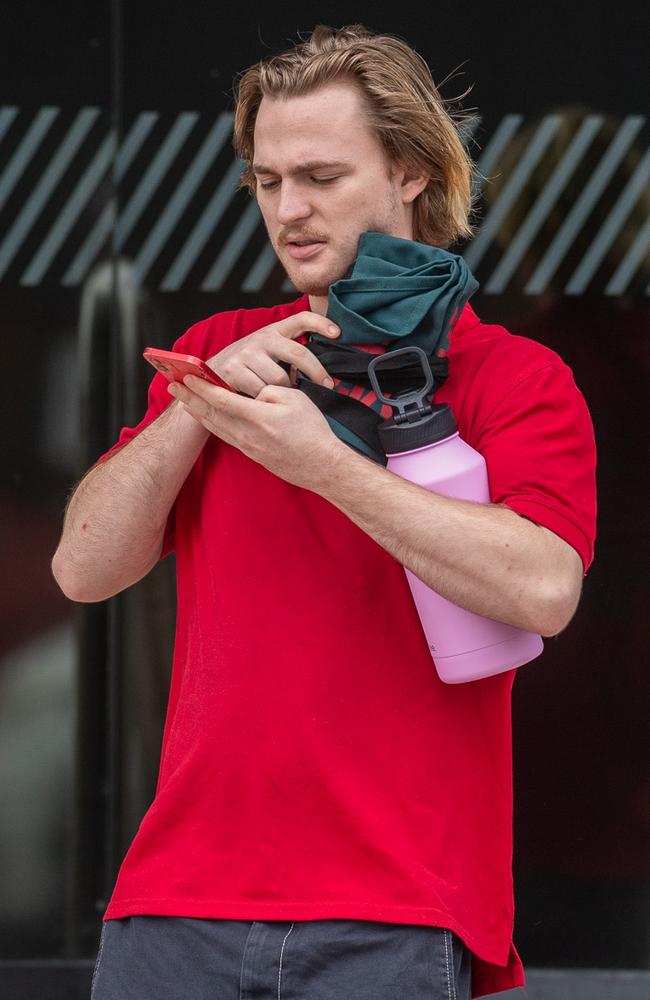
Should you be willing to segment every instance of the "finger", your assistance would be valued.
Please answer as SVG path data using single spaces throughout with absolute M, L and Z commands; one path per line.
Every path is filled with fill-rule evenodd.
M 213 409 L 216 414 L 239 419 L 255 421 L 260 417 L 260 405 L 258 401 L 211 384 L 204 380 L 191 375 L 184 378 L 185 391 L 192 395 L 200 397 L 205 404 Z
M 252 360 L 248 361 L 248 369 L 260 380 L 261 384 L 256 396 L 266 384 L 282 385 L 286 387 L 290 387 L 290 379 L 288 374 L 273 358 L 265 354 L 260 354 Z
M 295 391 L 290 387 L 280 386 L 273 384 L 268 384 L 261 391 L 256 400 L 261 402 L 280 403 L 285 403 L 291 401 L 295 398 Z
M 236 377 L 232 376 L 230 384 L 239 392 L 244 394 L 248 397 L 255 398 L 266 384 L 265 380 L 261 378 L 249 367 L 243 367 L 238 369 Z
M 181 383 L 171 383 L 168 387 L 168 392 L 173 396 L 176 401 L 180 402 L 187 413 L 188 413 L 209 430 L 214 431 L 214 427 L 208 424 L 208 420 L 215 412 L 208 402 L 198 393 L 193 392 L 190 388 Z
M 333 321 L 322 315 L 308 311 L 304 311 L 277 322 L 274 327 L 283 336 L 289 339 L 293 339 L 304 333 L 318 333 L 331 339 L 338 337 L 340 333 L 340 329 Z
M 254 399 L 267 384 L 280 384 L 288 387 L 291 383 L 288 373 L 268 353 L 268 347 L 263 350 L 250 345 L 245 352 L 242 352 L 236 377 L 231 375 L 229 381 L 237 390 L 244 393 Z M 277 336 L 277 342 L 284 346 L 285 341 Z
M 324 384 L 332 389 L 333 381 L 327 371 L 315 355 L 306 347 L 291 341 L 277 340 L 273 352 L 277 359 L 287 362 L 298 369 L 314 382 Z
M 301 393 L 297 393 L 293 388 L 271 384 L 265 385 L 255 399 L 230 393 L 217 387 L 217 396 L 210 391 L 214 387 L 199 379 L 188 376 L 192 383 L 198 383 L 194 393 L 194 386 L 190 389 L 186 389 L 191 404 L 199 403 L 203 407 L 200 411 L 207 419 L 211 419 L 215 426 L 235 429 L 242 428 L 247 422 L 260 425 L 268 414 L 267 406 L 291 403 L 297 401 L 314 405 Z
M 197 391 L 183 383 L 175 382 L 168 384 L 168 391 L 176 400 L 180 402 L 198 419 L 206 416 L 211 404 L 200 390 L 200 386 L 197 386 Z M 205 381 L 201 379 L 195 380 L 201 384 Z
M 208 431 L 226 443 L 241 448 L 242 436 L 246 431 L 246 426 L 250 424 L 250 413 L 244 413 L 235 403 L 236 414 L 232 410 L 232 401 L 244 402 L 255 407 L 255 415 L 259 416 L 260 405 L 249 399 L 218 387 L 208 385 L 204 380 L 187 376 L 189 385 L 177 383 L 169 391 L 183 406 L 184 410 Z M 207 389 L 216 389 L 215 393 L 203 391 Z

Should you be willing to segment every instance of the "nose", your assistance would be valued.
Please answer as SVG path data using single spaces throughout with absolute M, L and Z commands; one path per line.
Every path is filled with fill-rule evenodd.
M 282 181 L 277 206 L 277 219 L 280 225 L 286 226 L 309 217 L 312 210 L 303 186 L 288 178 Z

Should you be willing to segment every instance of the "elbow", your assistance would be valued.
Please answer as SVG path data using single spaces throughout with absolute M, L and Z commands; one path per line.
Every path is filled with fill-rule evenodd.
M 105 595 L 96 595 L 78 575 L 73 572 L 69 564 L 61 554 L 58 548 L 52 559 L 51 568 L 52 574 L 61 591 L 69 600 L 80 603 L 92 603 L 103 599 Z
M 60 589 L 66 597 L 73 600 L 71 582 L 68 577 L 66 569 L 65 563 L 60 554 L 60 549 L 57 549 L 51 561 L 51 571 L 53 577 Z
M 536 604 L 537 611 L 535 631 L 545 638 L 555 637 L 566 628 L 574 616 L 580 599 L 581 587 L 573 582 L 569 585 L 555 585 L 547 587 L 543 594 L 538 594 Z
M 117 561 L 114 565 L 108 560 L 101 561 L 97 555 L 88 557 L 89 561 L 81 566 L 66 556 L 59 546 L 52 559 L 51 568 L 54 579 L 65 596 L 72 601 L 80 603 L 95 603 L 111 598 L 143 578 L 159 559 L 162 546 L 162 541 L 148 555 L 143 561 L 132 562 L 125 566 Z

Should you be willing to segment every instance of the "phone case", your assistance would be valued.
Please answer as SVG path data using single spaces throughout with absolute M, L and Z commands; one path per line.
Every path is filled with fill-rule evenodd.
M 155 348 L 146 348 L 142 356 L 159 371 L 169 381 L 176 381 L 181 382 L 186 375 L 194 375 L 221 387 L 232 391 L 232 387 L 226 382 L 203 361 L 195 356 L 178 353 Z

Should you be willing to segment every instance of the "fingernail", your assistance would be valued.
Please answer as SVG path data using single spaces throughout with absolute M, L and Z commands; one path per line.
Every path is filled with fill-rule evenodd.
M 328 377 L 324 378 L 322 384 L 328 388 L 333 389 L 334 385 L 333 379 L 328 376 Z
M 339 332 L 338 328 L 334 325 L 330 325 L 328 328 L 328 332 L 331 334 L 338 334 Z

